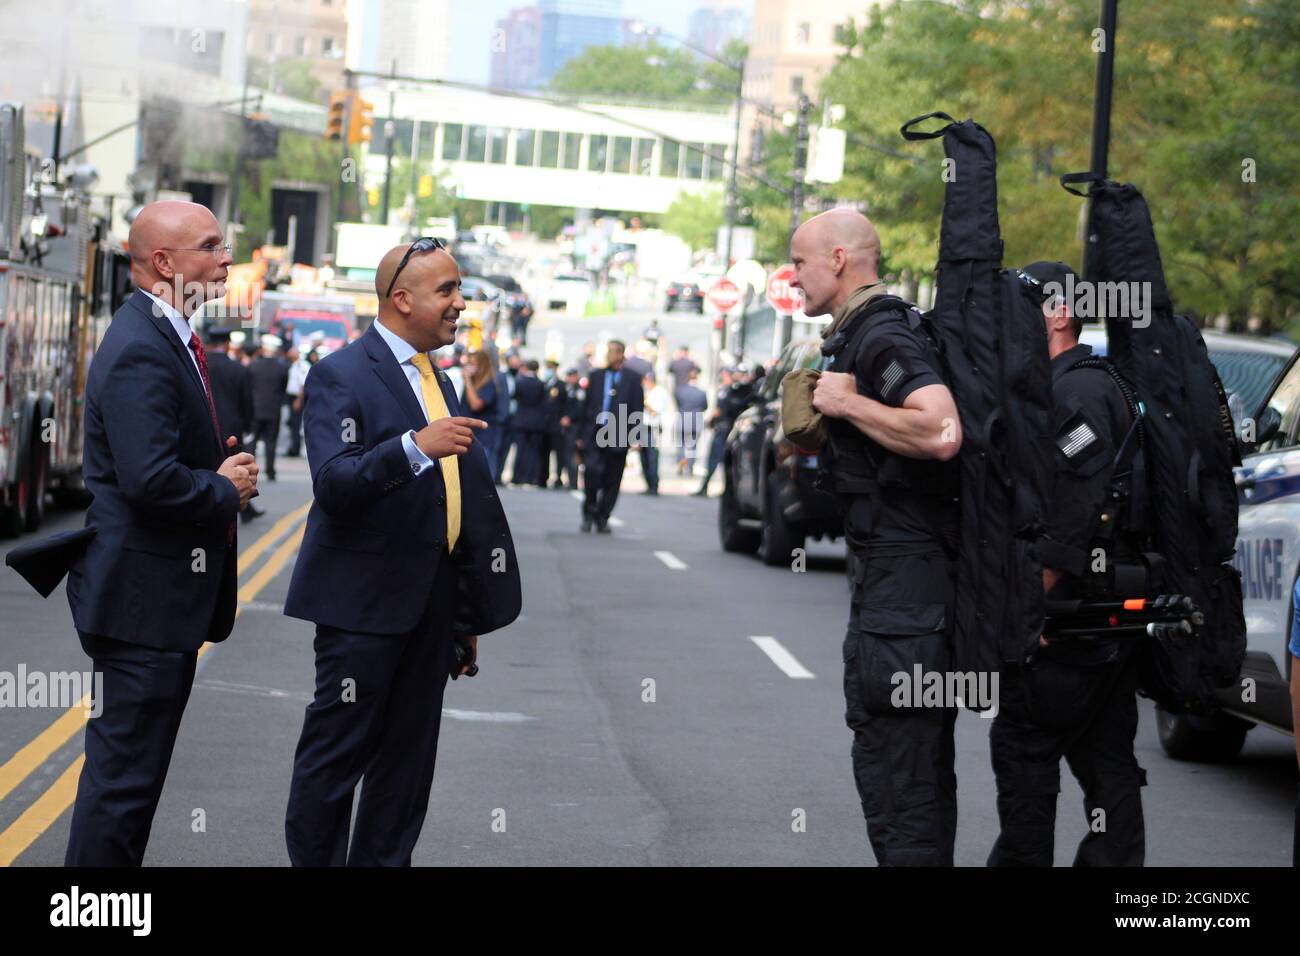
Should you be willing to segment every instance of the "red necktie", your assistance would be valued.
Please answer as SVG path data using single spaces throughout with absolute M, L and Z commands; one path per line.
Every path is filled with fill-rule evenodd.
M 189 346 L 194 353 L 202 381 L 212 420 L 219 444 L 221 443 L 221 433 L 211 389 L 206 354 L 198 335 L 192 332 Z
M 189 346 L 194 353 L 204 388 L 211 416 L 212 421 L 219 445 L 224 449 L 220 427 L 211 390 L 206 354 L 198 335 L 192 332 Z M 228 542 L 233 544 L 236 534 L 237 524 L 233 521 L 228 528 Z

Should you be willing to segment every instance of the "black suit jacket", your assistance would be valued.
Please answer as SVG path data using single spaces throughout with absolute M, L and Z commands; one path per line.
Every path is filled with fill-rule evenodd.
M 260 420 L 271 420 L 278 421 L 288 382 L 288 367 L 278 359 L 266 356 L 258 356 L 247 368 L 252 390 L 253 418 Z
M 522 432 L 543 432 L 547 430 L 546 387 L 536 376 L 522 374 L 517 377 L 515 396 L 517 407 L 512 423 L 514 430 Z
M 252 431 L 253 409 L 251 383 L 247 368 L 219 349 L 208 354 L 209 374 L 214 401 L 223 438 L 234 434 L 238 442 L 237 447 L 230 449 L 229 454 L 244 451 L 243 443 L 245 435 Z
M 215 472 L 227 455 L 215 431 L 202 382 L 189 353 L 166 317 L 154 314 L 155 304 L 137 289 L 117 311 L 89 367 L 85 397 L 84 478 L 93 499 L 86 516 L 86 527 L 96 532 L 70 570 L 67 593 L 77 629 L 131 643 L 172 650 L 194 651 L 205 641 L 222 641 L 233 627 L 236 592 L 236 554 L 228 533 L 238 516 L 239 498 L 233 483 Z
M 605 434 L 610 440 L 600 442 L 601 447 L 626 449 L 638 440 L 638 432 L 643 430 L 644 399 L 641 378 L 632 370 L 621 368 L 609 406 L 613 423 Z M 586 449 L 597 448 L 596 438 L 601 427 L 597 420 L 602 408 L 611 373 L 609 369 L 596 369 L 590 373 L 586 396 L 582 434 Z
M 459 461 L 462 508 L 460 537 L 454 555 L 447 555 L 446 490 L 440 467 L 429 467 L 415 477 L 400 437 L 427 424 L 419 402 L 388 345 L 372 326 L 360 339 L 315 364 L 304 390 L 304 436 L 315 496 L 285 604 L 286 615 L 353 632 L 400 635 L 414 628 L 427 606 L 439 561 L 452 560 L 459 571 L 457 606 L 444 611 L 453 616 L 455 636 L 481 635 L 508 625 L 521 609 L 520 577 L 512 539 L 483 447 L 477 439 Z M 463 414 L 449 379 L 439 371 L 438 380 L 451 415 Z

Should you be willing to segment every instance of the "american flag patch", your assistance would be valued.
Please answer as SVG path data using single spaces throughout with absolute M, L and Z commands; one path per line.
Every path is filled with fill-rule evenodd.
M 905 373 L 903 368 L 900 363 L 896 360 L 891 359 L 890 364 L 886 367 L 881 376 L 881 392 L 882 396 L 887 396 L 895 387 L 903 377 Z
M 1067 458 L 1072 458 L 1093 443 L 1097 438 L 1095 433 L 1085 421 L 1072 429 L 1064 436 L 1058 439 L 1058 447 Z

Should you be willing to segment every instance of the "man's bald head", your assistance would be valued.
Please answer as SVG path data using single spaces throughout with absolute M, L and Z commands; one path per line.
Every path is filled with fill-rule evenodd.
M 128 249 L 131 259 L 133 284 L 167 301 L 188 317 L 202 302 L 224 295 L 224 281 L 230 258 L 223 248 L 224 240 L 219 223 L 209 209 L 197 203 L 172 200 L 163 200 L 144 206 L 133 221 L 128 236 Z
M 376 269 L 375 284 L 377 296 L 382 300 L 387 298 L 387 291 L 402 260 L 413 243 L 404 243 L 390 249 L 381 259 Z
M 822 213 L 809 219 L 798 228 L 795 235 L 804 234 L 810 250 L 829 254 L 837 248 L 845 249 L 855 264 L 869 264 L 873 269 L 878 265 L 881 249 L 879 237 L 874 226 L 866 216 L 856 210 L 848 208 L 837 208 Z
M 878 281 L 877 271 L 881 253 L 880 241 L 874 225 L 861 213 L 849 208 L 837 208 L 814 216 L 798 227 L 791 241 L 791 257 L 797 271 L 793 286 L 804 289 L 805 311 L 810 315 L 820 315 L 835 311 L 858 288 Z
M 430 351 L 452 343 L 455 337 L 459 313 L 467 307 L 460 293 L 460 274 L 457 262 L 442 248 L 416 251 L 401 265 L 413 243 L 404 243 L 390 249 L 381 259 L 376 271 L 376 291 L 379 298 L 378 318 L 386 328 L 403 338 L 418 351 Z M 387 294 L 391 284 L 391 295 Z
M 133 263 L 148 263 L 153 252 L 186 244 L 211 227 L 215 232 L 220 240 L 220 228 L 215 217 L 208 208 L 197 203 L 175 200 L 163 200 L 144 206 L 131 225 L 128 237 L 128 246 Z

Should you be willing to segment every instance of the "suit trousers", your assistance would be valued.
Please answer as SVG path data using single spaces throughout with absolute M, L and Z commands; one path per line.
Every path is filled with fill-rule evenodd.
M 542 467 L 541 452 L 543 433 L 539 432 L 524 431 L 516 433 L 516 455 L 512 473 L 512 483 L 517 484 L 537 484 Z
M 262 470 L 269 476 L 275 475 L 275 465 L 276 449 L 280 428 L 280 420 L 278 416 L 273 419 L 255 419 L 253 423 L 253 434 L 249 450 L 256 454 L 257 445 L 260 440 L 264 445 L 264 456 L 261 462 Z
M 593 441 L 588 442 L 584 450 L 585 460 L 583 515 L 599 524 L 607 523 L 617 500 L 624 472 L 628 448 L 601 448 Z
M 95 674 L 102 674 L 102 712 L 87 721 L 84 744 L 85 760 L 79 780 L 65 859 L 65 866 L 141 866 L 152 824 L 195 673 L 197 652 L 164 651 L 79 631 L 82 647 L 92 660 Z
M 658 468 L 659 460 L 659 449 L 652 444 L 648 444 L 641 447 L 639 454 L 642 469 L 648 492 L 657 492 L 659 480 Z
M 301 430 L 303 411 L 301 407 L 294 409 L 295 396 L 288 396 L 286 402 L 288 412 L 289 446 L 286 453 L 290 457 L 297 457 L 301 452 L 302 435 Z
M 562 477 L 567 483 L 568 489 L 573 490 L 578 487 L 578 454 L 576 445 L 579 435 L 577 426 L 572 425 L 564 429 L 561 440 L 558 466 L 557 481 Z
M 408 866 L 425 818 L 434 772 L 443 698 L 454 653 L 453 623 L 457 596 L 457 573 L 448 556 L 442 555 L 427 608 L 413 631 L 399 635 L 355 633 L 318 624 L 315 641 L 316 685 L 313 703 L 308 705 L 295 759 L 285 824 L 288 853 L 293 866 Z M 354 792 L 359 782 L 362 787 L 349 849 L 349 836 Z

